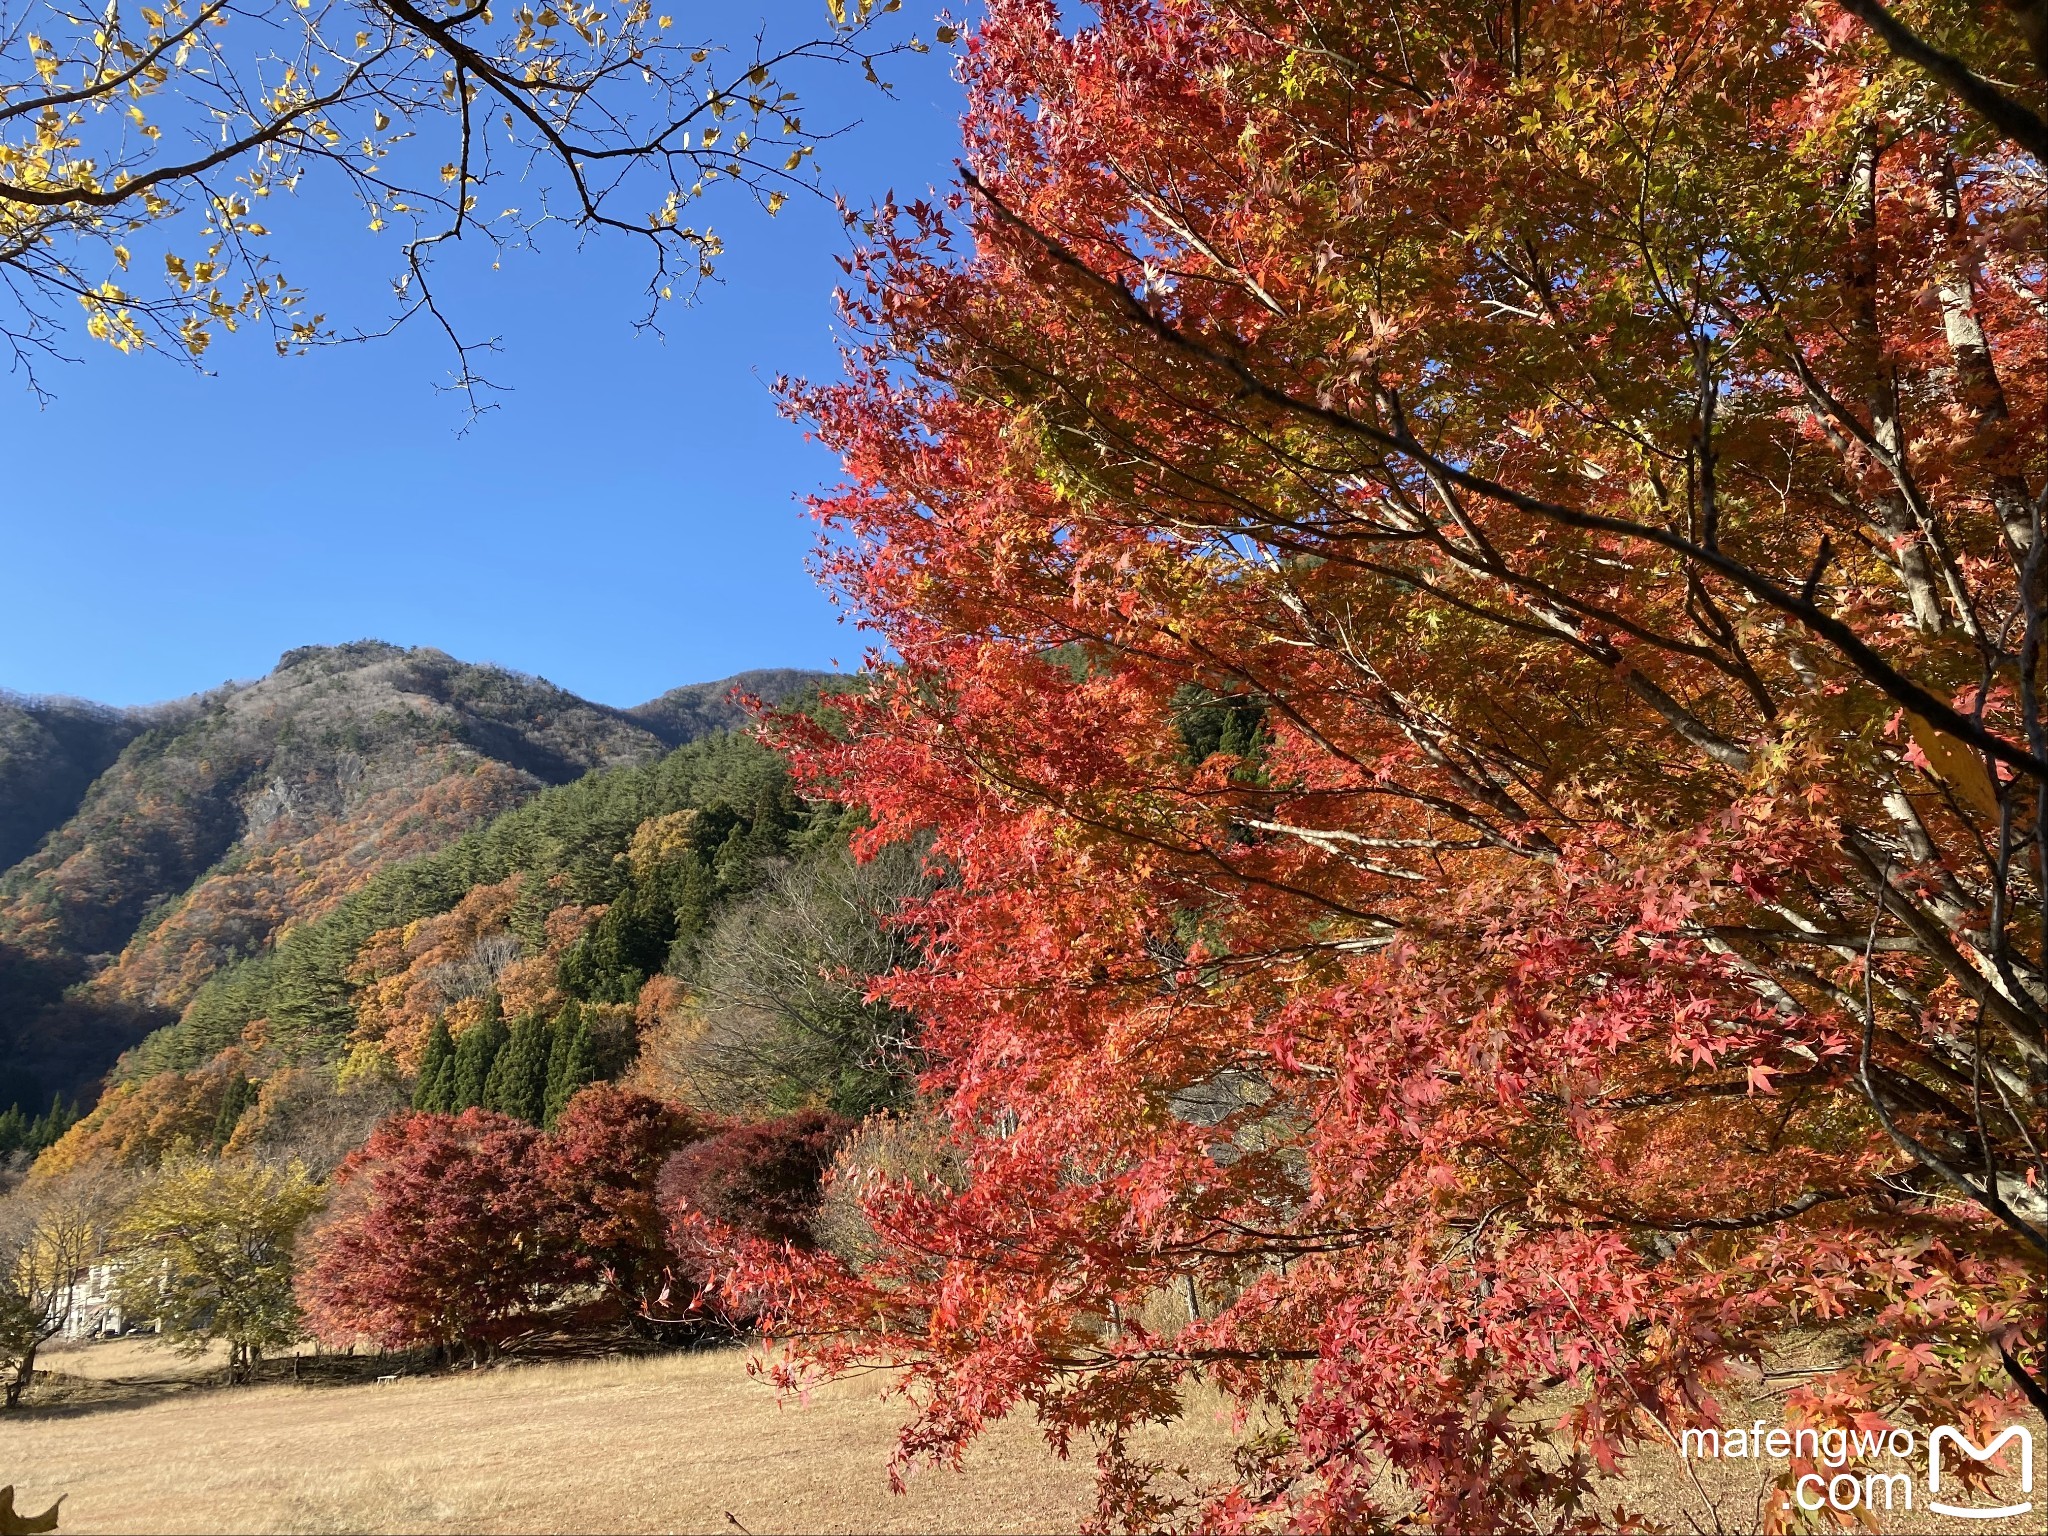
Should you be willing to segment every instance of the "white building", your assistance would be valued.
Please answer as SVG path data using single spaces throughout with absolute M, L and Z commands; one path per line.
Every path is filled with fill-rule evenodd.
M 113 1263 L 100 1262 L 74 1273 L 60 1300 L 62 1323 L 59 1336 L 68 1340 L 81 1340 L 118 1334 L 123 1331 L 124 1317 L 114 1298 L 117 1269 Z

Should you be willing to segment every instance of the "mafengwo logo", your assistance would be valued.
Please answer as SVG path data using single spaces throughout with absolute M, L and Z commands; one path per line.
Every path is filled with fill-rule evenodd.
M 1932 1512 L 1955 1517 L 1975 1519 L 1991 1519 L 2028 1514 L 2034 1506 L 2031 1496 L 2026 1502 L 1998 1507 L 1961 1506 L 1941 1501 L 1944 1446 L 1949 1445 L 1977 1462 L 1987 1461 L 2011 1441 L 2018 1439 L 2021 1471 L 2020 1491 L 2029 1496 L 2033 1493 L 2033 1446 L 2030 1430 L 2016 1425 L 2007 1428 L 1980 1448 L 1956 1429 L 1946 1426 L 1935 1429 L 1928 1440 L 1928 1509 Z
M 1805 1472 L 1797 1478 L 1790 1497 L 1803 1512 L 1918 1511 L 1965 1520 L 1991 1520 L 2028 1515 L 2035 1507 L 2032 1435 L 2028 1427 L 2009 1426 L 1981 1445 L 1950 1425 L 1936 1428 L 1926 1439 L 1926 1498 L 1919 1500 L 1911 1466 L 1916 1457 L 1917 1438 L 1911 1429 L 1899 1427 L 1886 1431 L 1769 1427 L 1760 1420 L 1748 1429 L 1688 1428 L 1681 1435 L 1681 1454 L 1689 1458 L 1816 1461 L 1826 1470 Z M 2016 1444 L 2021 1502 L 1995 1505 L 1955 1503 L 1958 1472 L 1965 1460 L 1984 1464 Z M 1897 1471 L 1885 1468 L 1885 1462 L 1899 1463 Z

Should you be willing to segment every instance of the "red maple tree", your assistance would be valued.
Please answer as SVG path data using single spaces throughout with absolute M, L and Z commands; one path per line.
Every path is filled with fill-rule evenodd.
M 299 1303 L 313 1334 L 338 1343 L 365 1337 L 387 1347 L 427 1346 L 486 1359 L 518 1316 L 540 1309 L 574 1271 L 571 1251 L 554 1228 L 555 1204 L 543 1153 L 543 1133 L 527 1123 L 472 1108 L 459 1115 L 409 1114 L 386 1121 L 336 1172 L 332 1218 L 310 1237 L 298 1279 Z
M 1959 61 L 2018 56 L 2006 13 L 1944 4 L 1886 11 L 1689 0 L 1525 4 L 1102 0 L 1078 27 L 1041 0 L 993 0 L 964 54 L 970 169 L 953 197 L 876 210 L 851 271 L 849 379 L 791 393 L 850 476 L 821 507 L 830 576 L 895 655 L 825 728 L 786 727 L 808 780 L 864 807 L 869 847 L 923 833 L 957 877 L 915 910 L 929 961 L 883 985 L 921 1024 L 965 1175 L 879 1186 L 866 1202 L 884 1252 L 856 1269 L 819 1253 L 749 1251 L 744 1274 L 809 1366 L 899 1365 L 919 1386 L 903 1454 L 953 1457 L 990 1420 L 1029 1404 L 1056 1443 L 1098 1435 L 1104 1522 L 1357 1529 L 1388 1513 L 1389 1483 L 1449 1529 L 1604 1527 L 1591 1482 L 1634 1444 L 1716 1416 L 1718 1392 L 1793 1329 L 1823 1329 L 1844 1361 L 1792 1395 L 1795 1418 L 1978 1422 L 2042 1393 L 2048 1215 L 2048 729 L 2041 721 L 2045 313 L 2042 76 L 2002 87 Z M 1272 1419 L 1226 1477 L 1177 1500 L 1128 1449 L 1132 1428 L 1174 1415 L 1197 1374 Z M 1531 1401 L 1568 1383 L 1570 1456 Z M 1144 1327 L 1162 1293 L 1186 1298 L 1186 1327 Z
M 578 1277 L 600 1283 L 623 1304 L 630 1319 L 645 1319 L 655 1312 L 671 1258 L 656 1185 L 664 1165 L 680 1150 L 709 1133 L 692 1115 L 674 1105 L 603 1082 L 583 1090 L 570 1101 L 542 1146 L 543 1170 L 554 1207 L 549 1222 L 573 1257 Z

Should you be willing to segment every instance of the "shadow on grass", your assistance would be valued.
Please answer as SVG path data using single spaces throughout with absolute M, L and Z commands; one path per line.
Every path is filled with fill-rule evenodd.
M 350 1353 L 304 1352 L 262 1360 L 251 1383 L 229 1385 L 224 1367 L 180 1374 L 99 1377 L 39 1369 L 22 1403 L 4 1416 L 18 1421 L 61 1419 L 132 1409 L 176 1396 L 241 1392 L 252 1386 L 296 1386 L 308 1389 L 376 1386 L 399 1380 L 468 1374 L 474 1371 L 693 1352 L 732 1344 L 742 1336 L 726 1328 L 666 1329 L 651 1335 L 620 1324 L 605 1326 L 532 1327 L 506 1338 L 485 1361 L 452 1358 L 437 1350 Z M 176 1358 L 167 1347 L 163 1353 L 167 1366 Z

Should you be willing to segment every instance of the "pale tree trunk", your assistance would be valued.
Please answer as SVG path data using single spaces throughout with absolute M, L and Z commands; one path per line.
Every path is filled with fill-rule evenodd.
M 1851 302 L 1850 327 L 1855 344 L 1857 370 L 1863 375 L 1869 432 L 1881 453 L 1903 466 L 1907 444 L 1899 417 L 1897 392 L 1884 352 L 1877 302 L 1879 145 L 1876 126 L 1865 127 L 1851 171 L 1850 193 L 1852 212 L 1846 288 Z M 1915 627 L 1924 633 L 1941 633 L 1947 626 L 1928 546 L 1929 536 L 1888 469 L 1880 467 L 1876 474 L 1885 481 L 1872 498 L 1873 520 L 1889 542 L 1889 553 L 1906 593 Z
M 1989 468 L 1989 497 L 2015 556 L 2023 560 L 2032 543 L 2031 497 L 2025 480 L 2011 470 L 2007 402 L 1977 310 L 1975 291 L 1976 260 L 1964 225 L 1952 163 L 1944 162 L 1938 189 L 1941 230 L 1935 265 L 1936 293 L 1941 306 L 1945 336 L 1954 364 L 1955 396 L 1972 425 L 1975 451 Z

